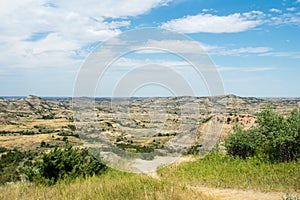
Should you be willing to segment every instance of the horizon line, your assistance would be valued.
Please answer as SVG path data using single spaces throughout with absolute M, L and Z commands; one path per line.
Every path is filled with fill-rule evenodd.
M 185 95 L 173 96 L 120 96 L 116 97 L 108 96 L 80 96 L 76 97 L 72 96 L 59 96 L 61 95 L 56 96 L 48 95 L 50 96 L 44 95 L 46 96 L 42 95 L 28 94 L 30 95 L 0 95 L 0 98 L 26 98 L 30 96 L 35 96 L 41 98 L 84 98 L 106 98 L 110 99 L 115 98 L 155 98 L 161 98 L 188 97 L 196 97 L 194 98 L 201 97 L 211 97 L 230 96 L 234 96 L 244 98 L 300 98 L 300 96 L 242 96 L 234 94 L 228 94 L 214 95 L 208 96 L 210 95 L 196 96 Z

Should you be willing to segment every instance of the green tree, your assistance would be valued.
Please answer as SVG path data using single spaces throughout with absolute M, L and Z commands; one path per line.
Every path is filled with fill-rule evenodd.
M 24 172 L 28 179 L 28 180 L 33 181 L 52 184 L 56 183 L 60 179 L 71 179 L 75 178 L 79 176 L 89 176 L 101 173 L 102 171 L 106 169 L 105 165 L 101 163 L 96 159 L 88 153 L 86 149 L 83 150 L 71 148 L 73 147 L 67 142 L 65 148 L 63 149 L 56 148 L 48 153 L 44 153 L 41 158 L 35 161 L 32 166 L 23 169 Z
M 241 125 L 235 124 L 233 130 L 233 132 L 229 134 L 227 139 L 225 141 L 225 146 L 227 150 L 227 153 L 234 156 L 238 156 L 244 158 L 251 156 L 253 156 L 257 153 L 258 149 L 256 148 L 262 144 L 262 138 L 255 128 L 247 130 L 243 130 Z
M 225 146 L 228 154 L 235 156 L 239 156 L 245 158 L 251 156 L 258 155 L 268 159 L 272 161 L 279 161 L 283 162 L 296 160 L 300 158 L 300 115 L 299 110 L 295 109 L 287 116 L 283 116 L 282 114 L 278 114 L 273 111 L 269 107 L 258 114 L 258 126 L 252 128 L 248 130 L 243 130 L 242 127 L 235 127 L 232 134 L 231 132 L 228 137 L 225 141 Z

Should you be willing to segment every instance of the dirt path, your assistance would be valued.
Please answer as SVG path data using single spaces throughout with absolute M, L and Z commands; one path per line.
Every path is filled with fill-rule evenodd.
M 212 198 L 218 200 L 282 200 L 282 197 L 286 196 L 285 195 L 285 193 L 277 192 L 270 192 L 266 193 L 257 191 L 249 190 L 226 189 L 218 188 L 213 188 L 201 186 L 190 186 L 191 189 L 199 191 Z
M 282 192 L 263 192 L 251 190 L 243 190 L 226 188 L 217 188 L 207 187 L 199 185 L 194 185 L 189 187 L 190 189 L 198 191 L 199 191 L 210 198 L 208 199 L 223 200 L 282 200 L 283 198 L 286 194 Z M 173 164 L 177 165 L 183 162 L 187 162 L 195 160 L 195 158 L 193 157 L 181 157 L 173 163 Z M 152 172 L 154 173 L 148 174 L 154 178 L 160 179 L 156 172 Z M 296 196 L 300 196 L 299 192 Z

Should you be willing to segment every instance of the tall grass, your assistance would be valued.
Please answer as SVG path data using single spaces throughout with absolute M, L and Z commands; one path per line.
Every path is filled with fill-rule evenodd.
M 198 199 L 209 200 L 214 198 L 206 196 L 202 193 L 188 188 L 183 184 L 170 182 L 166 180 L 158 180 L 148 176 L 121 172 L 113 170 L 108 170 L 104 175 L 86 178 L 87 179 L 79 178 L 70 184 L 64 181 L 60 181 L 56 184 L 52 186 L 34 185 L 35 184 L 26 183 L 0 187 L 0 199 L 10 200 L 15 199 L 58 199 L 62 200 L 79 199 L 94 199 L 108 200 L 127 199 L 129 200 L 134 199 L 155 199 L 159 200 L 172 199 Z
M 185 183 L 206 185 L 206 186 L 230 188 L 243 189 L 250 189 L 264 191 L 293 192 L 300 192 L 300 162 L 280 163 L 275 163 L 263 162 L 256 158 L 250 158 L 245 160 L 240 158 L 236 158 L 218 153 L 213 153 L 201 159 L 191 162 L 184 163 L 180 165 L 175 165 L 162 168 L 158 171 L 159 176 L 163 179 L 178 181 Z
M 103 199 L 107 200 L 124 199 L 163 199 L 185 199 L 202 199 L 207 200 L 216 198 L 216 196 L 209 196 L 203 193 L 204 191 L 197 190 L 194 186 L 202 186 L 243 189 L 247 189 L 263 191 L 273 191 L 295 193 L 300 193 L 300 162 L 282 163 L 273 163 L 263 162 L 256 158 L 247 159 L 245 160 L 215 153 L 209 155 L 202 159 L 198 159 L 194 161 L 163 167 L 158 170 L 159 179 L 155 179 L 146 175 L 127 173 L 109 169 L 103 174 L 98 176 L 83 178 L 78 178 L 71 182 L 62 180 L 51 186 L 39 185 L 31 183 L 18 183 L 0 187 L 0 199 L 10 200 L 17 199 L 59 199 L 63 200 L 76 199 L 84 200 L 93 199 Z

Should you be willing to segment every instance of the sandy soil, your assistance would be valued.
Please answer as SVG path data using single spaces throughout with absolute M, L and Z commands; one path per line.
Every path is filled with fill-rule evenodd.
M 258 191 L 248 190 L 247 191 L 234 189 L 213 188 L 206 187 L 202 186 L 191 186 L 191 190 L 192 189 L 202 192 L 206 195 L 218 200 L 282 200 L 282 197 L 286 196 L 285 195 L 285 193 L 277 192 L 268 192 L 266 193 Z M 300 195 L 299 193 L 298 196 Z

